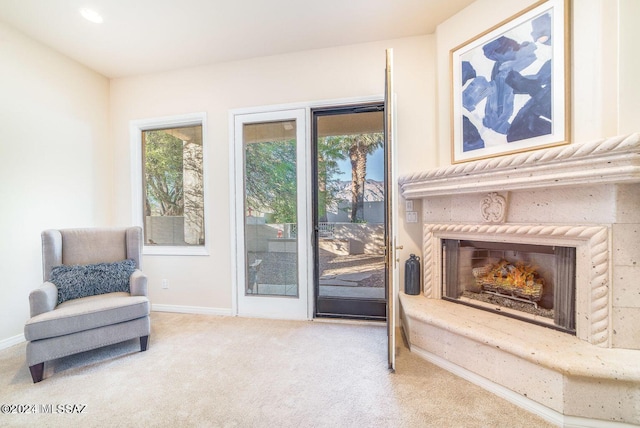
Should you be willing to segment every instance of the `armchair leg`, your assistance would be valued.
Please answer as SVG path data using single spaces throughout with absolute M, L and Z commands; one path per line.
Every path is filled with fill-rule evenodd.
M 43 362 L 29 367 L 30 371 L 33 381 L 33 383 L 37 383 L 41 381 L 42 381 L 43 377 L 44 367 L 44 362 Z
M 141 352 L 143 352 L 147 350 L 148 345 L 148 341 L 149 335 L 140 337 L 140 344 Z

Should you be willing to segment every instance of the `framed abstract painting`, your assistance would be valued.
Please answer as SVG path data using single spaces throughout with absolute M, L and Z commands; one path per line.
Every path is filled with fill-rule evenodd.
M 456 163 L 530 150 L 568 143 L 570 139 L 569 82 L 570 63 L 569 40 L 569 0 L 545 0 L 534 5 L 459 46 L 451 50 L 452 161 Z

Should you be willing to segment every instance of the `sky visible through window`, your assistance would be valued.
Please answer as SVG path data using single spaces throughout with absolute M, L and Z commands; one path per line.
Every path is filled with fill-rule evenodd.
M 366 179 L 377 181 L 384 181 L 384 152 L 383 148 L 378 148 L 375 152 L 367 156 L 367 170 Z M 336 178 L 341 181 L 351 181 L 351 164 L 348 158 L 344 160 L 338 160 L 337 162 L 341 172 Z

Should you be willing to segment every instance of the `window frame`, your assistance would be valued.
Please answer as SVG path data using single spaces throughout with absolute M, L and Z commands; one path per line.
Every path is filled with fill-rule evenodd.
M 144 228 L 143 195 L 142 132 L 164 128 L 192 126 L 202 126 L 203 164 L 202 174 L 203 178 L 204 209 L 205 241 L 204 245 L 175 246 L 171 245 L 155 245 L 151 246 L 143 244 L 143 255 L 209 255 L 209 247 L 210 239 L 208 215 L 209 211 L 207 177 L 207 129 L 206 112 L 135 120 L 130 121 L 131 176 L 132 189 L 132 212 L 133 224 Z

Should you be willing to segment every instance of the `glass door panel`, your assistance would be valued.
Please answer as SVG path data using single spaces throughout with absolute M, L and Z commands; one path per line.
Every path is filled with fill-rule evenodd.
M 245 185 L 244 194 L 245 218 L 245 256 L 247 263 L 245 294 L 256 295 L 290 296 L 298 297 L 297 198 L 296 125 L 295 121 L 272 122 L 244 124 L 243 134 Z

